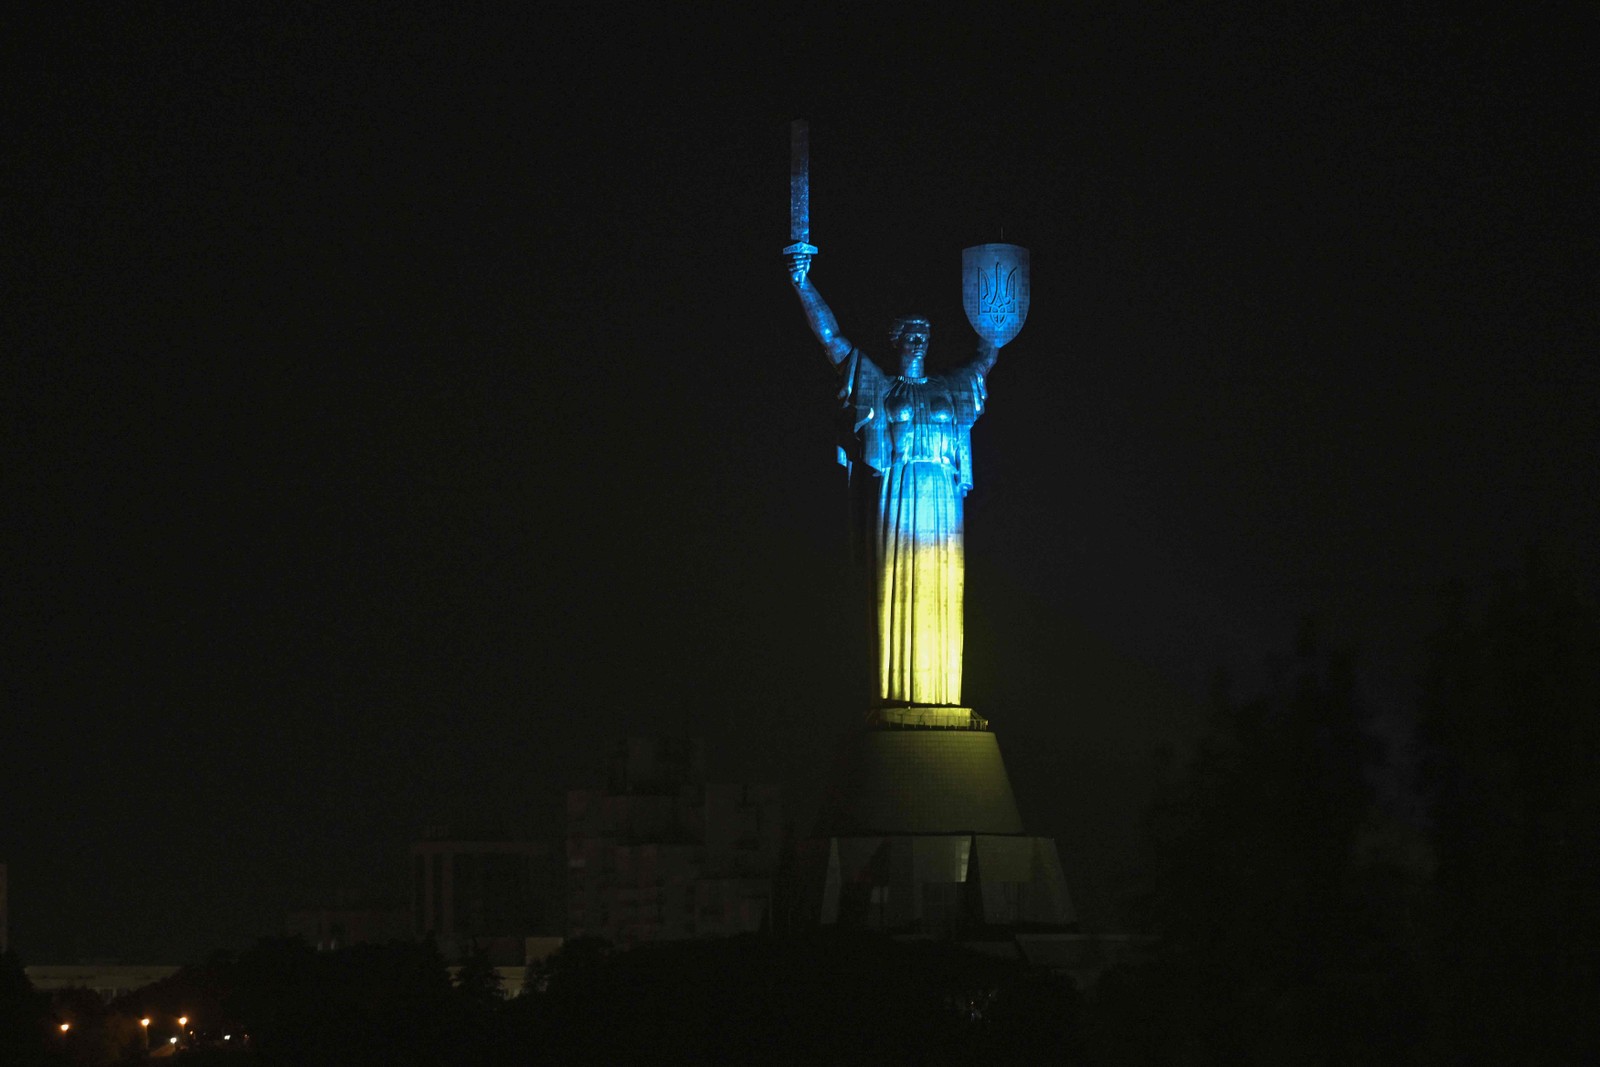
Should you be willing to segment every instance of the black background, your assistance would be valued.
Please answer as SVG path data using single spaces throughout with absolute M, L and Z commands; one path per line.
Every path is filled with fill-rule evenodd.
M 278 930 L 288 905 L 403 892 L 404 845 L 426 824 L 489 834 L 557 831 L 562 790 L 600 782 L 607 747 L 630 732 L 684 730 L 706 737 L 715 774 L 781 781 L 804 832 L 830 748 L 858 718 L 865 652 L 848 583 L 843 472 L 832 463 L 832 375 L 806 330 L 777 253 L 787 239 L 787 120 L 811 120 L 815 277 L 851 337 L 872 348 L 895 312 L 930 314 L 935 367 L 970 350 L 959 302 L 960 248 L 1003 238 L 1033 250 L 1032 314 L 992 375 L 969 504 L 967 700 L 994 721 L 1030 828 L 1060 837 L 1069 880 L 1091 926 L 1115 925 L 1152 749 L 1187 729 L 1217 669 L 1257 684 L 1308 613 L 1360 650 L 1367 701 L 1400 738 L 1438 583 L 1487 576 L 1536 543 L 1568 556 L 1592 584 L 1597 523 L 1593 108 L 1582 90 L 1594 15 L 1547 8 L 1485 23 L 1423 5 L 1398 16 L 1342 6 L 1268 14 L 1252 6 L 1079 9 L 1033 23 L 970 7 L 921 9 L 915 21 L 797 9 L 734 20 L 683 11 L 486 14 L 285 5 L 197 16 L 154 7 L 39 20 L 15 36 L 5 187 L 5 705 L 0 725 L 0 861 L 10 864 L 12 941 L 30 963 L 106 956 L 174 962 Z

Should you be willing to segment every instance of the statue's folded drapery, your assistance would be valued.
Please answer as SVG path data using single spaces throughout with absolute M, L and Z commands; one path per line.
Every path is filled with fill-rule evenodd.
M 899 362 L 893 377 L 841 334 L 837 320 L 808 275 L 816 248 L 799 242 L 785 249 L 786 268 L 814 336 L 841 377 L 841 460 L 850 469 L 857 533 L 872 571 L 880 704 L 957 706 L 961 704 L 964 593 L 963 498 L 973 484 L 971 428 L 984 409 L 987 376 L 1002 345 L 1014 335 L 1026 310 L 1026 279 L 996 251 L 991 283 L 977 285 L 968 313 L 979 340 L 974 358 L 959 369 L 930 377 L 924 368 L 932 325 L 924 317 L 897 318 L 888 338 Z M 973 261 L 986 270 L 991 251 L 1014 246 L 979 246 L 985 256 Z
M 844 447 L 853 477 L 873 477 L 877 510 L 869 531 L 875 595 L 880 700 L 888 704 L 957 705 L 961 698 L 964 575 L 962 503 L 971 482 L 970 428 L 983 409 L 983 376 L 970 369 L 935 377 L 890 377 L 858 350 L 839 366 L 844 378 L 840 395 L 851 425 Z

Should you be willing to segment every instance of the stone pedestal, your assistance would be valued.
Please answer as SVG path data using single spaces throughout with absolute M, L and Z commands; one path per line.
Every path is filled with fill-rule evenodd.
M 984 719 L 966 708 L 902 708 L 874 711 L 863 729 L 847 739 L 837 752 L 814 835 L 802 845 L 801 868 L 810 898 L 810 911 L 823 923 L 952 937 L 981 928 L 1028 926 L 1071 929 L 1074 918 L 1054 840 L 1025 834 L 995 736 Z

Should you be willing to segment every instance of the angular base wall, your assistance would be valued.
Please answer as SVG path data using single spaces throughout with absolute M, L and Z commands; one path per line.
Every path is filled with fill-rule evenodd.
M 986 730 L 896 727 L 867 729 L 851 737 L 838 749 L 816 829 L 816 836 L 912 833 L 1021 834 L 1024 829 L 994 734 Z
M 876 715 L 868 728 L 849 738 L 838 750 L 813 837 L 802 844 L 799 865 L 811 913 L 820 923 L 952 937 L 978 927 L 1013 926 L 1072 928 L 1075 919 L 1054 840 L 1025 834 L 995 736 L 968 709 L 951 709 L 948 724 L 911 724 L 906 713 Z

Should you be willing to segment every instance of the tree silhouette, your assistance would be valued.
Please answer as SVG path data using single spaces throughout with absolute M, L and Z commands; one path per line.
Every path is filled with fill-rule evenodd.
M 1103 1060 L 1217 1063 L 1407 1062 L 1418 1037 L 1419 977 L 1415 942 L 1405 928 L 1407 878 L 1370 844 L 1384 821 L 1370 784 L 1382 752 L 1368 735 L 1356 692 L 1353 656 L 1321 653 L 1308 627 L 1289 670 L 1266 696 L 1239 702 L 1218 685 L 1211 729 L 1181 773 L 1169 777 L 1150 812 L 1153 862 L 1149 889 L 1139 911 L 1157 940 L 1146 965 L 1108 976 L 1094 998 L 1089 1040 Z
M 0 1063 L 15 1064 L 24 1067 L 45 1062 L 49 1026 L 51 1021 L 47 998 L 35 991 L 14 952 L 0 953 Z
M 1432 914 L 1439 1012 L 1434 1044 L 1438 1058 L 1453 1062 L 1582 1063 L 1600 1047 L 1600 976 L 1600 875 L 1596 857 L 1600 834 L 1600 626 L 1592 601 L 1563 569 L 1532 553 L 1519 572 L 1502 577 L 1486 595 L 1452 590 L 1434 646 L 1420 722 L 1438 863 Z

